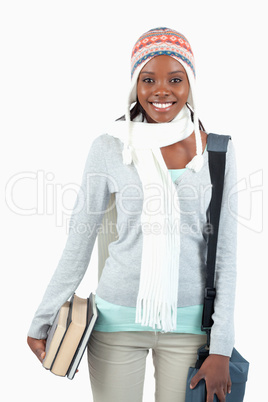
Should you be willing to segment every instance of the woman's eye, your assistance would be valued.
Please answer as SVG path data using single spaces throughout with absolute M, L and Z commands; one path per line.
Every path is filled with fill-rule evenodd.
M 179 78 L 174 78 L 170 81 L 173 83 L 180 83 L 182 80 Z
M 145 78 L 143 81 L 143 82 L 148 83 L 152 83 L 153 81 L 153 79 L 149 78 Z

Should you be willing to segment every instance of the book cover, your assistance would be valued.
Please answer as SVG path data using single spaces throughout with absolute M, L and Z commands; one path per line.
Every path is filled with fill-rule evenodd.
M 61 308 L 57 314 L 52 326 L 50 328 L 46 344 L 46 353 L 45 358 L 43 362 L 43 366 L 47 369 L 51 368 L 53 361 L 61 343 L 66 331 L 67 327 L 67 322 L 69 311 L 70 303 L 68 300 Z
M 79 345 L 76 351 L 67 373 L 68 380 L 69 379 L 73 379 L 85 351 L 88 343 L 96 321 L 98 317 L 97 306 L 96 308 L 95 300 L 95 296 L 91 293 L 88 299 L 87 320 L 87 324 L 83 335 Z
M 98 315 L 97 309 L 95 303 L 95 296 L 91 293 L 88 299 L 79 298 L 76 294 L 73 294 L 71 301 L 63 304 L 57 315 L 49 332 L 46 345 L 46 355 L 42 365 L 47 369 L 59 376 L 66 376 L 70 379 L 73 379 L 86 348 L 95 323 L 97 319 Z
M 51 367 L 50 371 L 57 375 L 61 376 L 65 376 L 70 365 L 76 350 L 79 344 L 83 334 L 86 327 L 87 319 L 87 299 L 80 298 L 75 293 L 70 303 L 69 315 L 67 322 L 67 329 L 65 333 L 61 343 Z

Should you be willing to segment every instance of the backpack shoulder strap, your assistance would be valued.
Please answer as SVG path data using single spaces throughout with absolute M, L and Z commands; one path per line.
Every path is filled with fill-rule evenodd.
M 212 315 L 214 311 L 214 300 L 216 296 L 216 292 L 214 280 L 215 280 L 215 271 L 216 255 L 220 215 L 225 173 L 226 155 L 229 141 L 231 137 L 227 135 L 209 134 L 207 140 L 207 147 L 210 173 L 212 188 L 212 195 L 209 210 L 209 217 L 208 221 L 210 230 L 209 232 L 207 252 L 207 265 L 206 269 L 207 271 L 205 288 L 204 303 L 202 322 L 202 330 L 206 331 L 208 335 L 208 346 L 209 344 L 209 338 L 211 326 L 213 325 Z
M 232 138 L 228 135 L 222 135 L 210 133 L 207 138 L 207 151 L 210 152 L 227 152 L 229 140 Z

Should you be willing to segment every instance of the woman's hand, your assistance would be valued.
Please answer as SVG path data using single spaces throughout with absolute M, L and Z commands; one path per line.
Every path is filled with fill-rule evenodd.
M 197 374 L 192 378 L 190 386 L 191 389 L 195 388 L 195 387 L 202 378 L 206 382 L 207 396 L 206 402 L 213 402 L 214 394 L 216 394 L 220 402 L 224 402 L 226 394 L 231 392 L 231 381 L 229 371 L 229 357 L 215 354 L 210 354 L 206 359 L 199 370 Z
M 42 364 L 44 357 L 45 359 L 45 354 L 46 340 L 44 339 L 37 339 L 29 337 L 27 338 L 27 342 L 29 346 L 33 352 L 37 357 L 40 361 Z

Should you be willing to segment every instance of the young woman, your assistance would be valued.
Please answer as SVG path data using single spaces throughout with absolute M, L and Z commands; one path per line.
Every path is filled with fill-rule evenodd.
M 99 317 L 88 347 L 88 358 L 94 402 L 141 402 L 142 398 L 146 356 L 151 348 L 155 369 L 155 397 L 157 402 L 184 402 L 188 367 L 195 364 L 197 348 L 207 342 L 201 327 L 207 245 L 206 223 L 211 194 L 211 185 L 206 147 L 207 135 L 199 120 L 196 102 L 194 57 L 188 41 L 182 34 L 167 28 L 156 28 L 142 35 L 134 46 L 132 54 L 132 79 L 125 116 L 112 124 L 108 131 L 94 140 L 86 164 L 81 188 L 70 225 L 70 231 L 65 249 L 32 323 L 28 336 L 29 346 L 41 361 L 44 357 L 47 331 L 60 307 L 77 288 L 87 268 L 96 238 L 112 195 L 115 203 L 117 236 L 109 245 L 109 254 L 105 261 L 96 294 Z M 234 343 L 233 321 L 236 271 L 236 223 L 230 211 L 235 212 L 236 198 L 228 196 L 236 181 L 234 150 L 231 141 L 228 146 L 224 191 L 219 234 L 216 270 L 217 292 L 211 337 L 210 354 L 190 385 L 194 388 L 201 379 L 205 379 L 207 388 L 207 402 L 212 402 L 215 393 L 221 402 L 225 400 L 226 393 L 231 391 L 229 372 L 229 361 Z M 90 229 L 80 231 L 81 225 Z

